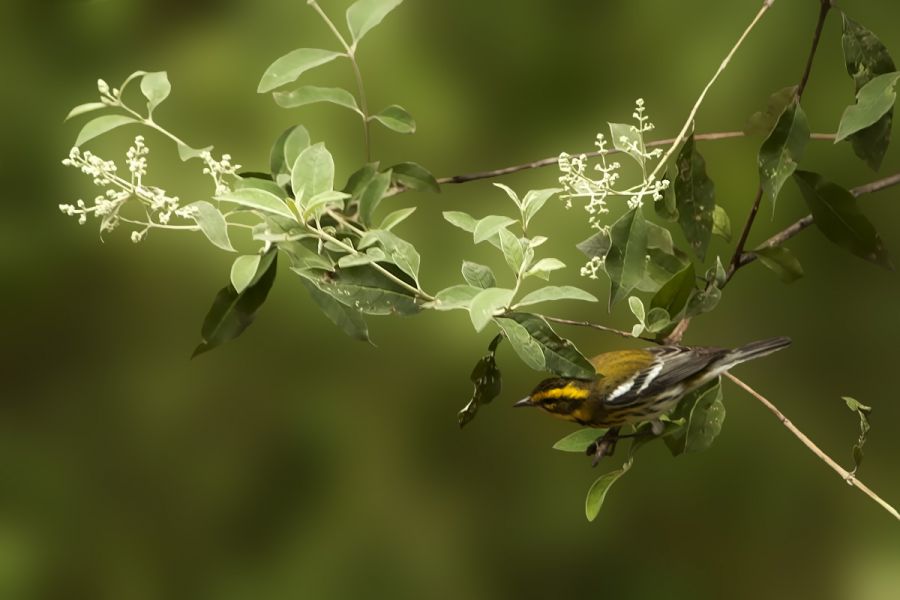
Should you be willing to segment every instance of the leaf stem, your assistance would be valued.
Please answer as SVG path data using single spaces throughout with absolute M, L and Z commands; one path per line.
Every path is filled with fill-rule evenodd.
M 896 519 L 900 521 L 900 513 L 893 507 L 855 477 L 855 475 L 842 467 L 815 444 L 780 411 L 774 404 L 748 385 L 727 371 L 724 375 L 760 402 L 796 437 L 823 462 L 840 475 L 843 480 L 849 485 L 857 488 L 876 502 Z
M 363 122 L 365 153 L 367 162 L 371 161 L 371 152 L 369 123 L 369 115 L 366 96 L 362 77 L 355 54 L 355 47 L 349 44 L 333 22 L 319 5 L 316 0 L 307 0 L 307 3 L 316 11 L 333 33 L 337 39 L 344 48 L 347 56 L 351 63 L 359 95 L 360 112 Z

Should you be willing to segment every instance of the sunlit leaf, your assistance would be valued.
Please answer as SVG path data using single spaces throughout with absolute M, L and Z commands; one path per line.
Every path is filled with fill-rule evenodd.
M 197 201 L 187 206 L 192 208 L 191 216 L 211 243 L 224 250 L 231 252 L 235 251 L 230 241 L 228 233 L 227 223 L 221 212 L 214 206 L 210 203 L 205 201 Z
M 611 138 L 614 148 L 626 153 L 634 159 L 638 164 L 643 165 L 645 161 L 643 154 L 644 149 L 641 137 L 635 126 L 629 124 L 609 123 Z
M 849 191 L 825 179 L 816 173 L 805 171 L 796 171 L 794 178 L 813 216 L 815 225 L 829 240 L 864 259 L 889 269 L 894 269 L 879 235 L 868 219 L 859 211 L 856 200 Z
M 83 114 L 108 107 L 108 105 L 102 102 L 91 102 L 79 105 L 70 110 L 70 111 L 65 118 L 66 122 L 70 119 Z
M 271 91 L 278 87 L 294 81 L 303 73 L 308 70 L 327 63 L 337 58 L 345 55 L 341 53 L 320 49 L 303 48 L 293 50 L 274 61 L 266 70 L 261 79 L 257 90 L 259 94 Z
M 301 151 L 309 146 L 310 139 L 306 128 L 301 125 L 296 125 L 287 129 L 281 133 L 271 148 L 269 162 L 272 175 L 276 177 L 282 174 L 289 174 L 294 161 Z M 292 150 L 293 160 L 286 161 L 286 146 L 289 139 L 294 139 L 296 143 L 292 144 L 297 153 Z
M 255 254 L 253 255 L 246 255 L 238 256 L 233 263 L 230 274 L 230 278 L 231 284 L 235 291 L 239 294 L 247 288 L 256 275 L 260 262 L 260 255 Z
M 353 41 L 354 46 L 362 39 L 365 34 L 380 23 L 386 15 L 400 4 L 403 0 L 357 0 L 346 10 L 346 19 Z
M 721 237 L 727 242 L 731 242 L 732 236 L 732 232 L 730 219 L 726 211 L 720 205 L 716 205 L 713 214 L 713 222 L 712 233 Z
M 167 98 L 171 91 L 171 85 L 165 71 L 144 74 L 141 80 L 140 87 L 143 94 L 148 99 L 148 109 L 150 113 L 162 102 Z
M 336 87 L 323 87 L 307 85 L 299 87 L 290 91 L 273 91 L 273 98 L 278 105 L 284 108 L 295 108 L 311 104 L 325 102 L 338 105 L 359 113 L 360 111 L 355 98 L 352 93 L 342 88 Z
M 349 194 L 333 190 L 327 190 L 317 194 L 304 202 L 304 209 L 302 215 L 302 219 L 306 221 L 314 217 L 319 217 L 328 209 L 343 209 L 345 200 L 350 197 Z
M 413 245 L 387 230 L 370 230 L 366 235 L 374 236 L 379 242 L 392 263 L 396 264 L 402 271 L 412 277 L 414 281 L 418 281 L 418 272 L 420 264 L 420 256 Z
M 475 287 L 483 289 L 491 288 L 496 286 L 496 281 L 493 272 L 489 267 L 476 263 L 468 261 L 463 261 L 461 270 L 463 277 L 468 284 Z
M 443 214 L 444 219 L 453 225 L 469 233 L 473 233 L 479 221 L 467 213 L 459 211 L 444 211 Z
M 877 76 L 863 86 L 857 94 L 857 102 L 844 110 L 835 139 L 835 144 L 849 136 L 874 125 L 892 110 L 896 99 L 895 87 L 900 75 L 900 71 L 895 71 Z
M 317 143 L 303 150 L 297 158 L 291 168 L 291 186 L 297 199 L 309 199 L 323 192 L 334 190 L 334 162 L 332 156 L 323 143 Z
M 500 246 L 507 263 L 512 271 L 517 274 L 526 267 L 525 263 L 526 259 L 526 252 L 519 238 L 504 228 L 500 228 L 497 232 L 500 240 Z
M 285 197 L 285 191 L 272 180 L 242 175 L 233 185 L 233 190 L 256 189 L 265 191 L 279 198 Z
M 514 307 L 520 307 L 548 301 L 567 300 L 578 300 L 592 302 L 597 302 L 598 300 L 595 296 L 579 288 L 572 286 L 546 286 L 528 294 L 517 303 Z
M 542 348 L 547 370 L 551 371 L 562 377 L 573 377 L 589 379 L 596 375 L 595 369 L 587 359 L 581 354 L 570 340 L 560 337 L 541 316 L 522 312 L 508 312 L 503 317 L 513 319 L 523 326 Z
M 93 119 L 83 126 L 78 135 L 74 145 L 79 147 L 90 140 L 124 125 L 138 123 L 134 118 L 122 115 L 104 115 Z
M 605 500 L 607 494 L 611 486 L 623 475 L 629 470 L 632 464 L 632 459 L 629 459 L 621 468 L 602 475 L 592 484 L 588 491 L 585 503 L 585 513 L 588 520 L 592 522 L 597 516 Z
M 270 213 L 291 219 L 295 217 L 285 202 L 277 196 L 267 191 L 254 188 L 246 188 L 244 189 L 236 189 L 215 197 L 215 200 L 231 202 L 245 207 Z
M 368 119 L 376 121 L 388 128 L 396 132 L 404 134 L 410 134 L 415 132 L 416 128 L 416 123 L 412 116 L 402 107 L 398 105 L 392 105 L 387 107 L 378 113 L 370 116 Z
M 559 188 L 549 188 L 547 189 L 531 190 L 527 192 L 523 199 L 521 204 L 524 215 L 524 224 L 527 227 L 536 214 L 540 211 L 549 199 L 562 190 Z
M 443 289 L 435 294 L 435 300 L 428 306 L 436 310 L 447 310 L 460 309 L 469 310 L 472 300 L 484 289 L 465 284 L 460 284 Z
M 589 446 L 605 433 L 608 430 L 604 428 L 584 428 L 576 431 L 566 436 L 555 443 L 552 448 L 560 451 L 584 454 Z
M 753 252 L 764 266 L 776 273 L 783 282 L 788 283 L 795 281 L 803 276 L 803 270 L 801 265 L 794 255 L 784 246 L 777 246 L 773 247 L 764 247 L 753 250 Z
M 401 209 L 393 211 L 383 218 L 378 228 L 385 230 L 391 230 L 405 220 L 415 212 L 416 207 L 410 207 Z
M 676 159 L 677 174 L 673 183 L 680 225 L 691 247 L 699 258 L 703 261 L 711 237 L 715 202 L 714 184 L 706 174 L 705 159 L 696 151 L 693 135 L 687 138 Z
M 525 276 L 537 276 L 545 280 L 549 280 L 549 275 L 551 272 L 565 268 L 565 263 L 555 258 L 544 258 L 539 260 L 526 271 Z
M 489 288 L 480 291 L 473 299 L 470 304 L 469 311 L 471 320 L 476 331 L 481 331 L 491 320 L 500 309 L 508 305 L 513 295 L 513 290 L 502 288 Z
M 503 332 L 513 349 L 523 362 L 529 367 L 534 370 L 540 371 L 544 370 L 546 365 L 543 350 L 539 343 L 534 339 L 526 328 L 515 320 L 506 318 L 497 318 L 496 322 Z
M 500 215 L 490 215 L 477 221 L 473 231 L 473 235 L 474 243 L 478 244 L 496 235 L 500 229 L 503 229 L 516 222 L 512 218 Z

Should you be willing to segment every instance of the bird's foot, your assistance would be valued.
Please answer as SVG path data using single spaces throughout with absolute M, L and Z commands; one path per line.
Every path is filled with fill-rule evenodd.
M 604 435 L 598 438 L 587 447 L 586 451 L 586 455 L 593 456 L 592 463 L 592 467 L 596 467 L 600 460 L 606 456 L 612 456 L 615 450 L 616 444 L 619 438 L 619 427 L 612 427 Z

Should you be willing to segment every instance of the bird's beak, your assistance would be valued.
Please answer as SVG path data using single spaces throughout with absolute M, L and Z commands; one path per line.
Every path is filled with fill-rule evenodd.
M 514 403 L 513 407 L 523 407 L 532 406 L 531 398 L 530 397 L 526 397 Z

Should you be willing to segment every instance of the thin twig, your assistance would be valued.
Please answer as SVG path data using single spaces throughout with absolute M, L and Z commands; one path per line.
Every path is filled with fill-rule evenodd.
M 635 336 L 630 332 L 609 327 L 592 322 L 572 320 L 555 317 L 540 315 L 547 321 L 562 324 L 581 327 L 585 327 L 599 330 L 614 334 L 629 339 L 638 339 L 656 343 L 655 339 Z
M 769 238 L 760 244 L 757 248 L 771 248 L 781 245 L 814 223 L 813 215 L 809 214 Z M 900 184 L 900 173 L 892 175 L 848 190 L 855 197 L 879 191 L 892 186 Z M 756 260 L 758 255 L 751 251 L 742 253 L 738 261 L 734 266 L 738 269 Z M 734 273 L 730 272 L 729 279 Z
M 896 519 L 900 520 L 900 513 L 893 507 L 855 477 L 855 475 L 842 467 L 815 444 L 800 430 L 772 403 L 754 389 L 727 371 L 725 375 L 736 384 L 754 397 L 776 416 L 780 422 L 812 452 L 832 469 L 839 474 L 844 481 L 849 485 L 857 488 L 880 505 Z

